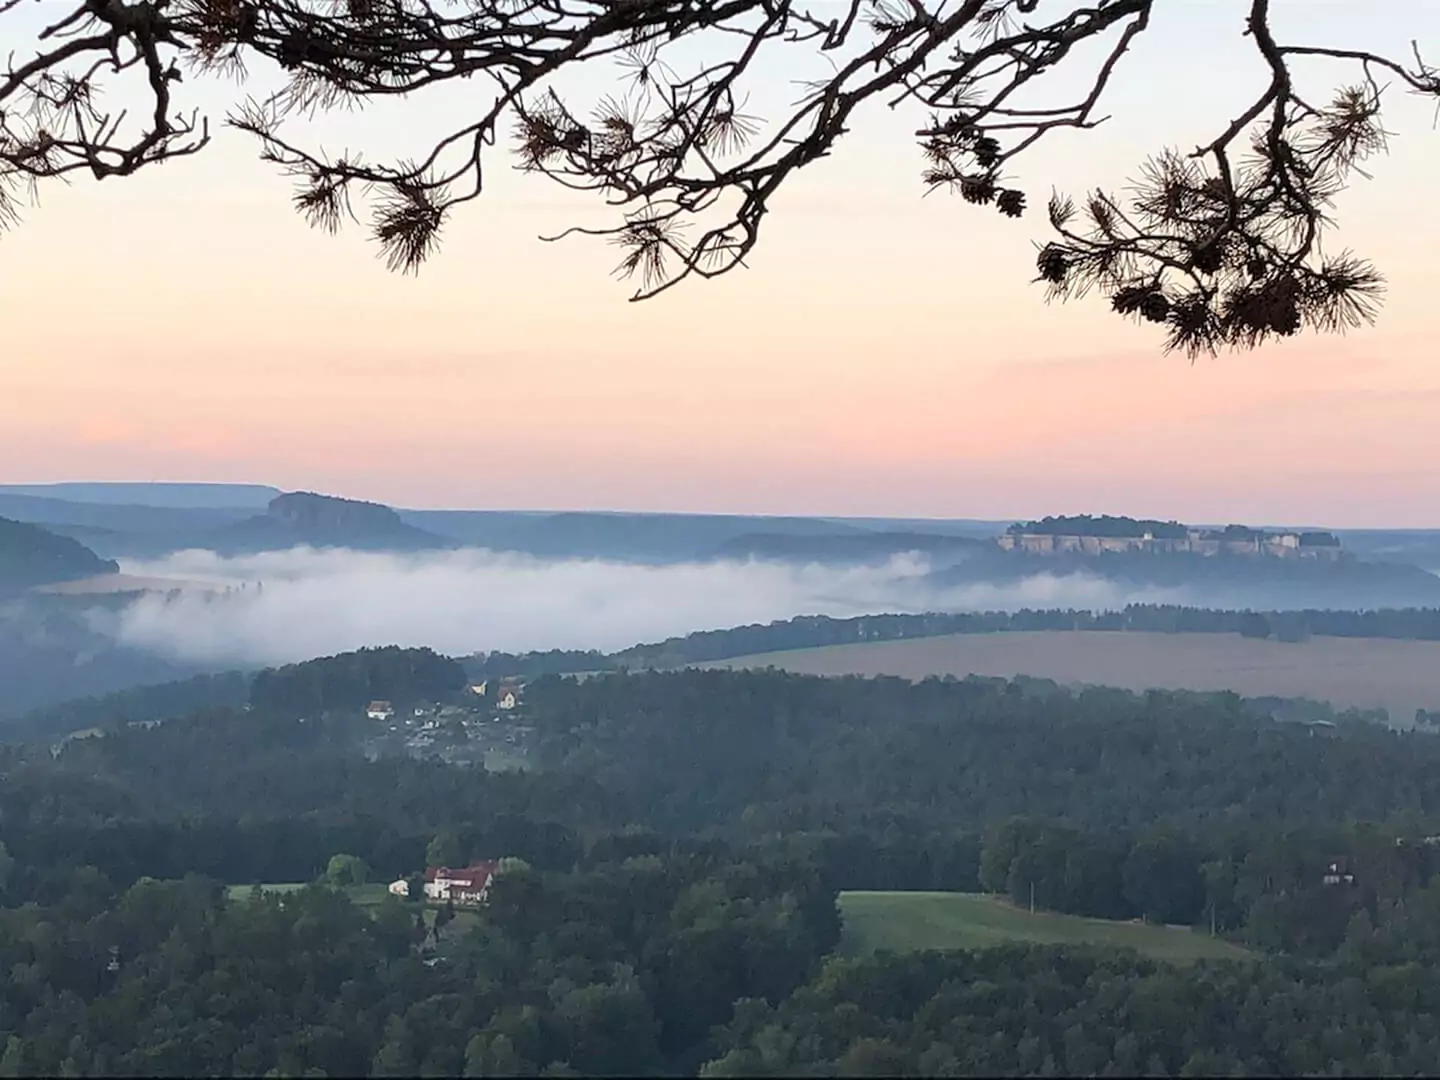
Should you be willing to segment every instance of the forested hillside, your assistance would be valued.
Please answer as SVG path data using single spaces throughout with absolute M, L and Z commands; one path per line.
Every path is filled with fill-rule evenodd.
M 400 705 L 445 699 L 467 685 L 462 665 L 427 649 L 407 649 L 391 646 L 367 649 L 256 672 L 230 672 L 197 675 L 187 679 L 136 686 L 112 692 L 82 697 L 31 710 L 0 725 L 0 737 L 11 741 L 48 740 L 91 728 L 106 729 L 182 717 L 200 710 L 258 708 L 263 712 L 273 709 L 286 716 L 343 711 L 358 712 L 371 700 L 382 699 Z
M 763 1001 L 747 1001 L 715 1042 L 724 1054 L 706 1066 L 704 1076 L 1197 1076 L 1427 1075 L 1433 1072 L 1440 1041 L 1424 1012 L 1440 1006 L 1432 980 L 1413 965 L 1369 968 L 1353 961 L 1331 968 L 1230 964 L 1174 969 L 1126 955 L 1103 955 L 1085 950 L 1012 947 L 982 952 L 832 962 L 817 979 L 776 1008 Z
M 466 687 L 466 674 L 460 663 L 425 648 L 411 649 L 389 646 L 362 650 L 257 672 L 250 687 L 249 703 L 258 710 L 314 716 L 329 711 L 362 709 L 369 701 L 381 699 L 403 706 L 418 702 L 441 700 Z
M 0 596 L 39 585 L 53 584 L 118 571 L 118 563 L 102 559 L 78 541 L 27 523 L 0 517 Z
M 757 830 L 902 821 L 930 828 L 983 824 L 1015 813 L 1052 817 L 1094 830 L 1138 829 L 1155 822 L 1198 824 L 1267 821 L 1292 825 L 1387 819 L 1406 810 L 1440 816 L 1440 737 L 1401 733 L 1343 716 L 1332 737 L 1317 736 L 1310 726 L 1260 718 L 1236 695 L 1153 691 L 1145 694 L 1099 688 L 1071 691 L 1044 680 L 811 678 L 776 672 L 693 671 L 537 681 L 526 687 L 527 711 L 539 738 L 537 756 L 542 768 L 592 776 L 658 819 L 699 826 L 747 824 Z M 1386 776 L 1384 785 L 1358 782 L 1367 772 Z
M 251 678 L 239 671 L 212 675 L 200 675 L 176 681 L 129 688 L 109 693 L 78 698 L 55 705 L 32 710 L 0 726 L 0 736 L 12 741 L 45 740 L 88 729 L 113 729 L 127 725 L 175 719 L 213 708 L 241 708 L 248 702 Z
M 222 708 L 51 746 L 0 748 L 0 1065 L 7 1074 L 746 1075 L 1154 1072 L 1160 1074 L 1422 1071 L 1440 1047 L 1431 1016 L 1440 999 L 1440 737 L 1390 731 L 1356 716 L 1330 715 L 1331 726 L 1277 722 L 1231 695 L 1066 690 L 1038 680 L 826 680 L 768 672 L 691 671 L 532 681 L 519 724 L 533 730 L 534 769 L 507 773 L 361 752 L 367 721 L 356 710 L 314 711 L 377 686 L 365 670 L 390 671 L 395 695 L 454 684 L 442 658 L 379 650 L 296 667 L 238 708 Z M 1093 946 L 837 960 L 837 892 L 847 889 L 985 890 L 1048 911 L 1191 925 L 1245 944 L 1254 959 L 1173 969 Z M 351 882 L 411 877 L 433 860 L 505 859 L 488 907 L 458 915 L 393 898 L 367 900 L 329 875 L 339 856 Z M 245 896 L 245 885 L 317 882 L 306 890 Z

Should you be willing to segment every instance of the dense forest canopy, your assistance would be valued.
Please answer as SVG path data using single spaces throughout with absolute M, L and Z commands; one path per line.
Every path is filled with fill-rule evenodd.
M 693 670 L 531 681 L 521 722 L 535 730 L 535 764 L 509 773 L 361 752 L 364 717 L 344 710 L 315 716 L 312 678 L 279 679 L 248 711 L 228 707 L 49 747 L 0 747 L 0 1069 L 8 1074 L 619 1075 L 1213 1073 L 1424 1071 L 1440 1044 L 1432 1019 L 1440 992 L 1440 739 L 1333 714 L 1324 728 L 1276 721 L 1232 695 L 1067 690 L 1040 680 L 861 680 Z M 1243 942 L 1250 959 L 1177 968 L 1094 947 L 1011 947 L 982 952 L 835 959 L 844 931 L 836 893 L 844 889 L 981 889 L 1049 910 L 1187 924 Z M 460 915 L 385 896 L 383 882 L 413 876 L 439 851 L 458 860 L 501 859 L 488 905 Z M 285 894 L 246 889 L 259 882 L 317 883 Z
M 1362 722 L 1341 725 L 1335 738 L 1316 738 L 1309 728 L 1260 716 L 1236 695 L 1064 688 L 1044 679 L 813 678 L 770 672 L 691 671 L 537 680 L 526 687 L 527 713 L 540 741 L 535 758 L 541 769 L 588 776 L 662 819 L 686 822 L 689 827 L 820 828 L 902 821 L 928 829 L 974 827 L 1018 813 L 1053 818 L 1096 831 L 1125 831 L 1165 822 L 1189 827 L 1212 822 L 1272 821 L 1293 825 L 1387 820 L 1410 811 L 1428 819 L 1440 813 L 1440 740 Z M 1386 776 L 1384 786 L 1355 783 L 1366 772 Z
M 309 716 L 337 710 L 360 710 L 370 701 L 383 700 L 401 706 L 447 698 L 466 686 L 466 673 L 460 664 L 429 649 L 389 646 L 358 651 L 257 672 L 250 685 L 249 704 L 256 709 L 292 711 L 298 709 Z
M 746 1002 L 716 1042 L 724 1054 L 706 1066 L 704 1076 L 1196 1076 L 1421 1075 L 1431 1072 L 1440 1042 L 1422 1012 L 1439 1004 L 1433 984 L 1415 968 L 1350 965 L 1326 969 L 1227 964 L 1177 970 L 1128 956 L 1014 946 L 984 952 L 831 962 L 819 977 L 776 1009 L 761 1001 Z

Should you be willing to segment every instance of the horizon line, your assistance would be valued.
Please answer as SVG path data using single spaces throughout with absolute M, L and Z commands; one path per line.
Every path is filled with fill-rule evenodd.
M 258 481 L 190 480 L 60 480 L 52 481 L 0 481 L 0 494 L 17 494 L 16 488 L 49 489 L 81 486 L 94 487 L 168 487 L 259 488 L 285 494 L 305 493 L 389 507 L 396 512 L 453 514 L 470 513 L 542 515 L 579 514 L 645 517 L 708 517 L 851 522 L 915 522 L 990 526 L 1037 522 L 1046 517 L 1107 516 L 1128 517 L 1134 520 L 1174 521 L 1181 524 L 1216 527 L 1243 522 L 1199 519 L 1188 521 L 1176 516 L 1148 518 L 1142 515 L 1097 513 L 1075 514 L 1010 515 L 987 517 L 881 514 L 765 512 L 726 510 L 695 510 L 576 507 L 411 506 L 299 488 L 291 489 L 276 484 Z M 1374 532 L 1421 533 L 1440 531 L 1440 525 L 1393 526 L 1378 524 L 1337 526 L 1313 522 L 1286 522 L 1265 520 L 1248 526 L 1263 529 L 1326 529 L 1339 532 Z M 52 496 L 51 501 L 90 505 L 110 505 Z M 159 509 L 251 509 L 247 507 L 151 507 Z M 152 506 L 143 502 L 122 505 Z

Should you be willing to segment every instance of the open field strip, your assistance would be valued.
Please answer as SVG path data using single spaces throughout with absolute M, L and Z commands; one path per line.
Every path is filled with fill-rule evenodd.
M 1242 959 L 1252 955 L 1238 945 L 1185 928 L 1103 920 L 1041 911 L 1033 914 L 998 897 L 978 894 L 931 892 L 856 892 L 841 893 L 840 902 L 844 925 L 841 950 L 848 955 L 860 955 L 882 949 L 900 953 L 920 950 L 977 949 L 1013 942 L 1129 948 L 1157 960 L 1184 964 L 1203 959 Z
M 1393 723 L 1409 726 L 1417 709 L 1440 710 L 1440 641 L 1316 637 L 1298 644 L 1244 638 L 1236 634 L 1174 634 L 1113 631 L 1027 631 L 920 638 L 830 646 L 732 658 L 704 666 L 736 668 L 775 667 L 805 675 L 891 675 L 914 679 L 942 675 L 1036 676 L 1064 683 L 1114 686 L 1133 689 L 1231 690 L 1245 696 L 1309 697 L 1342 708 L 1387 708 Z

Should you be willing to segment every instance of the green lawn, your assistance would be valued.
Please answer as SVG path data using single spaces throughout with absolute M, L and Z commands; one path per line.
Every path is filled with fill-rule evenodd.
M 510 748 L 497 748 L 487 750 L 484 757 L 484 768 L 489 772 L 514 772 L 526 769 L 528 764 L 525 754 Z
M 977 949 L 1015 941 L 1048 944 L 1081 944 L 1131 948 L 1154 959 L 1182 963 L 1203 959 L 1241 959 L 1252 955 L 1239 946 L 1186 929 L 1087 918 L 1047 912 L 1031 913 L 997 897 L 975 894 L 928 892 L 845 892 L 839 897 L 844 926 L 840 950 L 848 955 L 860 955 L 880 949 L 903 952 L 931 949 Z
M 277 893 L 285 893 L 297 891 L 305 888 L 308 883 L 293 882 L 291 883 L 265 883 L 259 886 L 264 892 Z M 243 900 L 248 898 L 254 886 L 249 884 L 227 886 L 227 893 L 230 900 Z
M 343 890 L 354 904 L 363 907 L 376 907 L 386 898 L 388 886 L 384 883 L 367 883 L 369 884 L 348 887 Z M 264 892 L 283 893 L 298 891 L 306 887 L 308 883 L 297 882 L 287 883 L 265 883 L 260 886 Z M 242 901 L 248 898 L 254 885 L 230 885 L 227 890 L 230 900 Z

